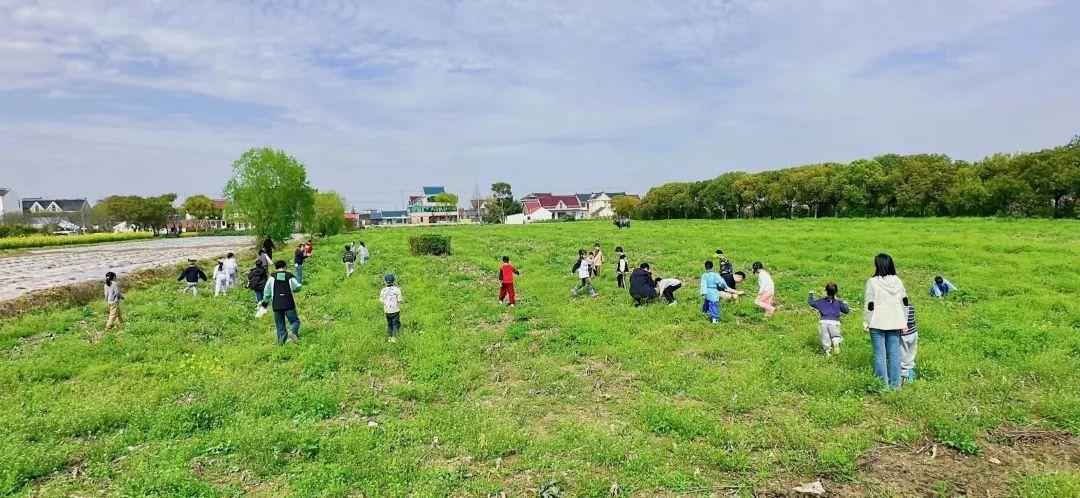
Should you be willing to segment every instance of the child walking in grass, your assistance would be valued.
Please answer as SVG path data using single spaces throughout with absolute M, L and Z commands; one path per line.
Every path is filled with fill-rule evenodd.
M 380 291 L 380 300 L 384 307 L 384 311 L 387 323 L 388 336 L 387 341 L 392 343 L 396 342 L 396 337 L 397 333 L 400 328 L 400 305 L 403 300 L 403 296 L 399 288 L 395 285 L 396 279 L 393 274 L 388 274 L 384 276 L 385 287 Z
M 197 289 L 199 280 L 207 281 L 207 276 L 201 269 L 196 266 L 196 259 L 188 259 L 188 266 L 182 271 L 177 279 L 179 281 L 185 281 L 187 285 L 187 289 L 192 292 L 193 296 L 197 296 Z
M 816 300 L 813 291 L 809 293 L 808 302 L 810 306 L 818 311 L 820 315 L 819 326 L 819 338 L 823 348 L 825 356 L 840 354 L 840 346 L 843 341 L 841 332 L 840 315 L 850 313 L 850 308 L 845 302 L 837 298 L 838 286 L 834 283 L 828 283 L 825 288 L 826 296 Z
M 617 282 L 618 288 L 625 288 L 625 282 L 626 276 L 629 272 L 629 265 L 625 254 L 620 253 L 619 258 L 617 262 Z
M 580 284 L 576 285 L 571 291 L 572 296 L 577 296 L 581 290 L 586 289 L 591 297 L 595 297 L 599 295 L 595 290 L 592 284 L 592 273 L 590 259 L 585 254 L 585 250 L 579 250 L 579 256 L 577 261 L 571 269 L 571 273 L 576 275 L 580 280 Z
M 345 266 L 346 276 L 350 278 L 355 269 L 357 254 L 353 250 L 353 246 L 350 244 L 346 244 L 343 254 L 342 259 Z
M 370 257 L 370 254 L 368 249 L 363 241 L 359 241 L 359 253 L 360 261 L 361 265 L 366 265 Z
M 720 293 L 727 289 L 726 284 L 721 276 L 713 270 L 714 266 L 713 261 L 705 261 L 705 272 L 701 275 L 700 292 L 703 298 L 702 312 L 707 313 L 712 323 L 719 323 L 720 315 L 719 305 Z
M 228 270 L 226 269 L 224 260 L 219 260 L 213 271 L 213 278 L 215 282 L 215 287 L 214 296 L 217 297 L 226 293 L 228 286 L 229 277 Z
M 592 254 L 593 259 L 592 262 L 592 275 L 598 277 L 601 269 L 604 263 L 604 256 L 601 249 L 599 242 L 594 244 L 594 250 Z
M 105 299 L 108 305 L 109 311 L 106 326 L 106 330 L 110 330 L 115 324 L 119 324 L 124 321 L 120 310 L 120 302 L 123 298 L 117 281 L 117 277 L 115 273 L 110 271 L 106 273 L 105 285 L 104 286 Z
M 909 382 L 915 380 L 915 358 L 917 353 L 918 341 L 918 332 L 916 323 L 915 308 L 913 305 L 906 306 L 907 322 L 907 331 L 901 331 L 900 340 L 901 376 L 901 382 Z
M 759 286 L 759 292 L 754 304 L 763 309 L 766 317 L 770 316 L 774 313 L 776 309 L 773 303 L 775 288 L 773 280 L 771 276 L 764 268 L 762 262 L 755 262 L 752 266 L 753 273 L 758 276 Z
M 500 281 L 501 285 L 498 299 L 501 304 L 504 299 L 508 299 L 508 306 L 513 308 L 516 304 L 516 298 L 514 284 L 514 276 L 521 274 L 515 267 L 511 265 L 509 256 L 502 256 L 502 265 L 499 272 Z
M 228 277 L 226 286 L 230 288 L 238 285 L 238 264 L 233 253 L 229 251 L 224 262 L 224 267 Z
M 274 313 L 278 344 L 283 346 L 288 338 L 292 338 L 295 342 L 299 341 L 298 335 L 301 324 L 297 314 L 294 293 L 300 291 L 302 286 L 298 278 L 286 271 L 287 265 L 284 260 L 280 260 L 275 263 L 275 270 L 266 283 L 263 292 L 263 308 L 269 307 Z M 290 329 L 286 331 L 286 321 L 290 325 Z

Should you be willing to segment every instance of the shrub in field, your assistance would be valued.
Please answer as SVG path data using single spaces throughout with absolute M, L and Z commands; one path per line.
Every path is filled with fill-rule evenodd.
M 410 248 L 413 255 L 446 255 L 451 253 L 451 240 L 449 236 L 434 234 L 423 234 L 425 235 L 413 236 L 408 239 Z
M 19 237 L 32 235 L 43 234 L 42 230 L 26 225 L 0 225 L 0 238 L 15 237 Z
M 39 235 L 19 237 L 0 238 L 0 250 L 11 249 L 47 247 L 123 241 L 153 238 L 154 234 L 150 232 L 134 232 L 130 233 L 97 233 L 93 234 L 60 236 L 52 235 Z

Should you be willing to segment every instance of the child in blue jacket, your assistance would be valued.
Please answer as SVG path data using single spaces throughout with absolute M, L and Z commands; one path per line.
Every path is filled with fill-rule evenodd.
M 930 296 L 938 298 L 942 298 L 948 294 L 949 292 L 957 290 L 957 287 L 946 279 L 941 276 L 936 276 L 933 283 L 930 288 Z

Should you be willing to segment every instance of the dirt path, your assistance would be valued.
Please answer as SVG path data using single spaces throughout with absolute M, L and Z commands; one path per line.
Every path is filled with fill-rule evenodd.
M 160 239 L 34 250 L 11 257 L 0 258 L 0 301 L 12 299 L 34 291 L 60 286 L 102 279 L 107 271 L 123 274 L 136 270 L 174 264 L 189 258 L 205 259 L 223 255 L 228 252 L 239 252 L 253 247 L 252 238 L 243 236 L 226 237 L 197 237 L 174 239 Z

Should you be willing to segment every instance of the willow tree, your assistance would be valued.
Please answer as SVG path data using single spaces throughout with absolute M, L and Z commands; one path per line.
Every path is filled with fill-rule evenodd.
M 305 165 L 283 151 L 266 147 L 250 149 L 239 157 L 232 165 L 233 172 L 224 189 L 224 195 L 229 202 L 230 216 L 241 219 L 252 225 L 261 240 L 267 237 L 282 243 L 290 237 L 298 222 L 311 220 L 314 210 L 314 190 L 307 181 Z

